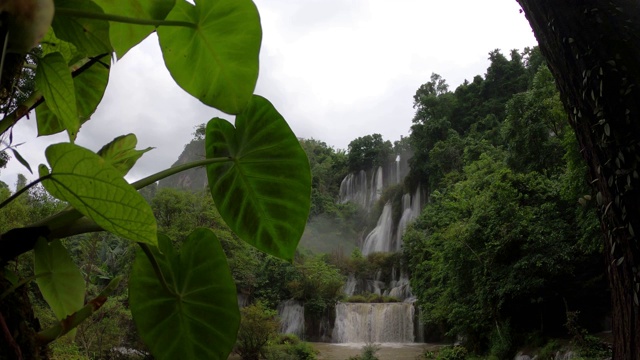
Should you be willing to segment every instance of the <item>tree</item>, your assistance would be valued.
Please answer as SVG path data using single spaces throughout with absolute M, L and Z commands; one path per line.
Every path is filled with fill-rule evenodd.
M 530 90 L 515 95 L 507 102 L 506 109 L 507 116 L 501 130 L 503 138 L 508 150 L 507 161 L 510 166 L 517 171 L 525 172 L 529 171 L 546 172 L 550 174 L 558 173 L 562 171 L 564 150 L 562 143 L 563 138 L 568 126 L 566 122 L 566 114 L 563 109 L 551 74 L 546 66 L 541 66 L 535 76 Z
M 236 344 L 235 351 L 244 360 L 259 360 L 260 357 L 265 358 L 264 353 L 265 348 L 269 342 L 277 336 L 280 324 L 277 316 L 277 312 L 267 307 L 260 302 L 257 302 L 253 304 L 245 307 L 241 311 L 241 321 Z
M 584 1 L 518 0 L 538 40 L 542 52 L 554 77 L 579 144 L 581 153 L 589 168 L 590 182 L 593 186 L 604 242 L 604 251 L 611 292 L 614 344 L 614 359 L 640 359 L 640 272 L 640 245 L 637 237 L 640 233 L 640 179 L 638 166 L 640 157 L 640 52 L 640 6 L 637 1 L 615 0 L 610 1 L 598 0 Z
M 594 275 L 584 269 L 594 266 L 594 250 L 585 250 L 580 241 L 574 199 L 564 199 L 558 176 L 550 178 L 539 172 L 517 173 L 508 168 L 503 160 L 504 154 L 497 152 L 483 155 L 479 159 L 464 168 L 463 179 L 433 193 L 421 216 L 404 237 L 404 249 L 412 274 L 412 288 L 417 297 L 427 321 L 433 325 L 446 324 L 452 336 L 464 334 L 467 340 L 465 345 L 476 351 L 486 349 L 493 331 L 500 339 L 504 333 L 517 337 L 532 332 L 552 331 L 562 327 L 564 311 L 605 307 L 589 294 L 601 289 L 597 271 Z M 507 352 L 515 350 L 516 343 L 506 338 Z
M 380 134 L 373 134 L 357 138 L 351 141 L 348 146 L 348 162 L 349 170 L 352 172 L 363 170 L 368 170 L 374 167 L 385 165 L 391 158 L 392 154 L 392 145 L 390 141 L 384 141 Z
M 32 1 L 10 0 L 2 2 L 2 36 L 12 64 L 2 69 L 2 96 L 13 92 L 24 62 L 24 53 L 36 46 L 35 90 L 0 121 L 0 136 L 10 133 L 12 126 L 35 107 L 39 136 L 65 132 L 70 141 L 50 145 L 45 152 L 48 164 L 38 166 L 39 178 L 9 196 L 7 188 L 0 188 L 0 209 L 17 214 L 15 223 L 1 224 L 0 251 L 0 359 L 47 359 L 47 345 L 68 333 L 73 338 L 76 328 L 104 305 L 119 284 L 117 276 L 85 303 L 86 281 L 61 239 L 78 234 L 106 231 L 139 245 L 128 281 L 128 303 L 140 337 L 157 359 L 226 359 L 235 342 L 240 319 L 234 282 L 220 240 L 211 229 L 195 228 L 176 242 L 161 232 L 163 226 L 172 227 L 185 211 L 185 206 L 168 207 L 172 193 L 157 203 L 163 214 L 160 229 L 149 202 L 137 191 L 173 174 L 192 168 L 206 166 L 209 190 L 221 218 L 240 239 L 263 252 L 291 261 L 308 218 L 311 180 L 308 161 L 294 133 L 269 101 L 253 94 L 258 75 L 259 52 L 262 34 L 258 10 L 251 0 L 184 1 L 162 0 L 140 0 L 124 4 L 105 0 L 83 1 L 53 0 Z M 212 119 L 195 136 L 204 136 L 206 158 L 168 169 L 130 184 L 123 178 L 148 149 L 137 150 L 134 134 L 119 136 L 96 153 L 75 144 L 81 125 L 90 119 L 106 89 L 111 59 L 120 58 L 155 30 L 158 36 L 165 64 L 178 85 L 207 105 L 236 116 L 234 125 L 220 117 Z M 48 207 L 56 213 L 25 212 L 24 194 L 36 189 L 38 183 L 65 208 Z M 34 314 L 26 285 L 34 281 L 56 317 L 49 328 L 42 329 Z M 33 257 L 33 267 L 22 273 L 9 264 L 22 255 Z M 190 218 L 189 226 L 213 226 L 211 214 Z M 11 100 L 4 99 L 4 109 L 12 109 Z M 45 216 L 34 221 L 24 214 Z M 17 159 L 30 169 L 30 165 L 16 155 Z M 47 201 L 49 195 L 33 199 Z

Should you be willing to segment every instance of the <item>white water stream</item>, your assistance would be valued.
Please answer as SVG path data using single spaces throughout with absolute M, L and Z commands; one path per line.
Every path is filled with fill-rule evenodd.
M 409 343 L 414 342 L 414 308 L 412 303 L 339 303 L 336 307 L 336 319 L 332 336 L 333 342 L 342 343 Z

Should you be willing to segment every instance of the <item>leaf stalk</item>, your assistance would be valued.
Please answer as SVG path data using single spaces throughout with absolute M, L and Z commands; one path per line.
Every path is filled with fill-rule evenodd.
M 173 26 L 193 28 L 197 28 L 196 24 L 190 22 L 146 19 L 135 18 L 117 15 L 101 13 L 61 7 L 55 7 L 56 15 L 62 15 L 90 19 L 103 20 L 138 25 L 165 26 Z

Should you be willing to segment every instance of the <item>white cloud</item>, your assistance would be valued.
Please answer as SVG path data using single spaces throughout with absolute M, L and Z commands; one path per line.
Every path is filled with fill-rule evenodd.
M 373 133 L 382 133 L 385 139 L 396 140 L 402 135 L 408 135 L 413 115 L 412 101 L 415 90 L 435 72 L 443 76 L 453 88 L 463 81 L 486 71 L 489 51 L 500 47 L 506 55 L 512 49 L 536 45 L 528 23 L 514 0 L 460 0 L 444 1 L 422 0 L 298 0 L 257 0 L 263 27 L 261 70 L 256 92 L 270 99 L 287 120 L 298 136 L 315 138 L 344 149 L 353 138 Z M 170 166 L 190 139 L 193 127 L 215 116 L 229 117 L 203 105 L 180 89 L 165 70 L 156 38 L 152 36 L 114 65 L 107 93 L 93 118 L 80 130 L 78 144 L 96 150 L 116 136 L 132 132 L 138 136 L 140 147 L 157 147 L 152 152 L 145 154 L 128 179 L 135 180 Z M 34 119 L 21 121 L 14 130 L 14 142 L 27 142 L 20 149 L 22 154 L 34 167 L 44 162 L 43 151 L 48 143 L 64 141 L 65 135 L 35 139 L 35 123 Z M 13 186 L 18 172 L 27 173 L 15 160 L 0 172 L 0 179 Z

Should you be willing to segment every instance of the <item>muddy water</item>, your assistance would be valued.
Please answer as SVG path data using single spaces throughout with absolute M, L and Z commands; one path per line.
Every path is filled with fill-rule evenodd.
M 441 346 L 437 344 L 413 343 L 386 343 L 377 345 L 381 348 L 376 354 L 379 360 L 415 360 L 427 350 L 434 350 Z M 365 344 L 360 343 L 311 343 L 319 351 L 318 360 L 345 360 L 352 356 L 360 355 L 362 348 Z

